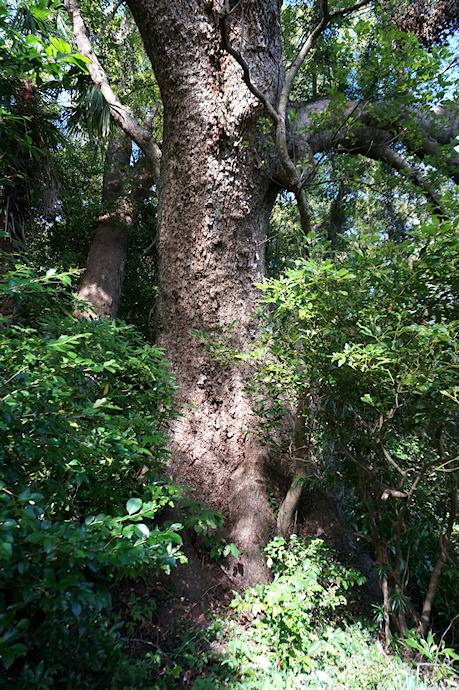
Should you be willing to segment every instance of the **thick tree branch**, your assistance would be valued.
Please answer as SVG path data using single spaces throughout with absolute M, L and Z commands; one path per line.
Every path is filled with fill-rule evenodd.
M 140 148 L 152 167 L 153 174 L 156 184 L 159 180 L 161 152 L 160 148 L 154 140 L 149 130 L 141 126 L 134 116 L 130 108 L 122 104 L 110 85 L 107 74 L 100 63 L 94 51 L 78 5 L 78 0 L 64 0 L 64 5 L 70 17 L 79 52 L 91 61 L 87 65 L 89 73 L 94 84 L 101 92 L 109 106 L 112 117 L 120 127 Z
M 396 139 L 421 160 L 427 157 L 437 157 L 444 151 L 443 147 L 449 147 L 447 160 L 440 160 L 439 166 L 459 185 L 459 156 L 454 150 L 453 146 L 459 133 L 459 106 L 453 103 L 430 110 L 414 111 L 404 107 L 395 110 L 392 104 L 370 104 L 357 101 L 350 101 L 338 108 L 327 98 L 312 103 L 302 104 L 290 104 L 296 113 L 295 124 L 296 128 L 291 137 L 290 146 L 297 150 L 300 157 L 304 151 L 311 150 L 313 155 L 322 152 L 326 152 L 337 149 L 369 156 L 372 149 L 375 154 L 377 146 L 382 147 L 378 154 L 385 155 L 389 164 L 393 164 L 410 175 L 417 186 L 424 187 L 424 182 L 419 173 L 415 174 L 414 169 L 410 170 L 395 156 L 391 156 L 385 149 Z M 355 148 L 358 141 L 361 149 Z M 363 126 L 371 129 L 364 130 Z
M 434 212 L 442 219 L 446 219 L 450 216 L 447 210 L 443 205 L 438 195 L 432 187 L 427 179 L 399 153 L 390 148 L 389 144 L 386 140 L 391 138 L 383 132 L 383 141 L 381 141 L 381 131 L 371 128 L 363 127 L 358 130 L 356 137 L 351 137 L 348 146 L 346 143 L 335 146 L 336 150 L 341 150 L 351 154 L 360 154 L 372 159 L 381 161 L 385 163 L 394 170 L 406 176 L 413 184 L 421 189 L 428 200 L 431 204 Z

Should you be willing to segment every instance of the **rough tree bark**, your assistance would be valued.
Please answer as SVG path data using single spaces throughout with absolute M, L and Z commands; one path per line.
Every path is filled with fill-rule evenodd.
M 240 68 L 222 47 L 218 13 L 210 3 L 188 0 L 179 3 L 157 1 L 129 2 L 155 70 L 164 106 L 164 137 L 159 199 L 160 298 L 158 308 L 159 340 L 177 378 L 180 408 L 184 415 L 173 427 L 173 472 L 180 481 L 199 487 L 199 497 L 227 516 L 232 538 L 243 553 L 238 571 L 249 584 L 265 578 L 258 545 L 266 541 L 275 525 L 267 500 L 267 454 L 246 431 L 255 425 L 252 411 L 244 392 L 244 372 L 238 368 L 225 369 L 208 355 L 194 330 L 214 334 L 236 322 L 232 331 L 235 346 L 242 348 L 258 329 L 252 314 L 259 291 L 252 284 L 264 279 L 263 243 L 277 191 L 261 162 L 273 154 L 264 149 L 257 123 L 263 109 L 244 84 Z M 255 0 L 246 8 L 244 45 L 262 89 L 275 101 L 282 76 L 279 20 L 280 0 Z
M 101 202 L 102 210 L 89 252 L 85 271 L 80 284 L 76 301 L 85 304 L 79 304 L 74 314 L 79 318 L 100 318 L 105 316 L 116 317 L 120 303 L 132 227 L 141 201 L 153 182 L 152 174 L 142 159 L 134 167 L 130 166 L 132 147 L 132 139 L 123 133 L 109 141 L 105 165 Z

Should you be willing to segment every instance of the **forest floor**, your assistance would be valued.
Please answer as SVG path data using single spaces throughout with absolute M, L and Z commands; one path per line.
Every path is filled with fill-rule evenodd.
M 121 620 L 128 621 L 123 631 L 133 657 L 142 658 L 148 651 L 157 661 L 157 679 L 155 688 L 192 687 L 207 678 L 211 684 L 202 687 L 226 687 L 217 683 L 216 674 L 227 656 L 229 641 L 245 633 L 253 617 L 250 613 L 236 614 L 231 604 L 237 594 L 243 594 L 242 584 L 237 577 L 237 570 L 230 572 L 229 563 L 212 563 L 199 540 L 191 531 L 184 535 L 184 551 L 189 563 L 176 566 L 169 575 L 162 573 L 151 581 L 141 580 L 123 580 L 114 593 L 117 614 Z M 365 573 L 368 583 L 347 609 L 347 615 L 361 619 L 372 616 L 372 605 L 380 595 L 377 575 L 373 572 L 371 559 L 349 535 L 337 513 L 335 497 L 315 493 L 303 500 L 297 526 L 302 539 L 319 538 L 330 544 L 345 564 Z

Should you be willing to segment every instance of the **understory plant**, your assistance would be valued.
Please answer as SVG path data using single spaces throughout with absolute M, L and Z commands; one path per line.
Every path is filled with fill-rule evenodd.
M 359 539 L 369 544 L 378 568 L 383 599 L 384 636 L 389 645 L 393 629 L 403 636 L 413 627 L 424 637 L 431 625 L 454 634 L 458 586 L 457 556 L 454 547 L 457 529 L 459 458 L 459 388 L 456 381 L 459 356 L 458 264 L 459 238 L 455 226 L 456 208 L 451 204 L 451 220 L 431 219 L 410 230 L 410 235 L 393 242 L 382 234 L 355 233 L 342 237 L 339 250 L 315 237 L 307 258 L 300 259 L 277 278 L 262 284 L 262 335 L 250 350 L 235 353 L 229 332 L 214 337 L 198 333 L 206 347 L 225 365 L 239 361 L 252 367 L 246 389 L 261 420 L 259 432 L 268 444 L 286 411 L 293 409 L 296 419 L 290 451 L 296 465 L 292 486 L 278 513 L 278 531 L 283 537 L 289 530 L 303 486 L 333 486 L 342 492 L 347 517 Z
M 124 655 L 120 629 L 110 618 L 112 585 L 120 578 L 145 576 L 156 569 L 168 570 L 181 559 L 179 525 L 162 528 L 158 522 L 159 511 L 177 500 L 180 490 L 164 481 L 163 469 L 167 456 L 167 423 L 175 414 L 172 399 L 174 383 L 158 349 L 146 343 L 132 327 L 107 320 L 80 322 L 72 316 L 73 302 L 67 290 L 72 278 L 70 273 L 36 276 L 26 265 L 19 264 L 0 278 L 0 293 L 3 307 L 0 334 L 1 403 L 0 416 L 0 651 L 3 679 L 11 687 L 107 687 L 116 667 L 129 665 Z
M 365 578 L 352 569 L 341 566 L 331 558 L 330 552 L 321 540 L 314 540 L 307 545 L 304 544 L 293 534 L 288 545 L 282 537 L 275 538 L 265 549 L 268 567 L 272 569 L 274 580 L 270 585 L 260 585 L 248 591 L 233 603 L 237 611 L 248 610 L 255 617 L 252 626 L 253 630 L 269 628 L 270 638 L 274 640 L 273 650 L 275 655 L 275 662 L 280 666 L 300 664 L 303 670 L 307 671 L 314 666 L 313 656 L 320 646 L 319 631 L 323 621 L 331 621 L 335 612 L 347 604 L 344 592 L 355 585 L 364 583 Z
M 406 644 L 400 643 L 400 655 L 395 649 L 390 653 L 382 645 L 377 631 L 370 621 L 356 619 L 356 607 L 361 611 L 360 586 L 366 580 L 360 573 L 340 562 L 336 553 L 319 538 L 303 542 L 295 535 L 288 540 L 277 537 L 265 547 L 265 555 L 273 576 L 272 584 L 258 586 L 234 597 L 232 604 L 234 616 L 210 614 L 209 626 L 204 630 L 199 626 L 190 629 L 189 622 L 178 625 L 171 639 L 163 640 L 155 651 L 159 673 L 153 688 L 177 688 L 186 684 L 196 690 L 223 688 L 234 690 L 302 690 L 306 688 L 332 688 L 336 690 L 423 690 L 455 687 L 454 670 L 450 667 L 451 650 L 432 643 L 432 635 L 426 642 L 428 648 L 411 660 L 406 659 Z
M 345 238 L 347 248 L 337 252 L 327 243 L 316 242 L 308 258 L 297 261 L 295 267 L 262 285 L 264 332 L 256 348 L 236 357 L 256 364 L 249 388 L 255 399 L 276 403 L 271 417 L 260 407 L 270 429 L 283 400 L 296 407 L 295 446 L 297 484 L 317 481 L 345 489 L 347 515 L 360 539 L 369 542 L 379 571 L 384 604 L 385 641 L 389 644 L 391 625 L 404 636 L 412 626 L 425 636 L 430 624 L 447 627 L 457 611 L 457 557 L 453 548 L 457 525 L 457 499 L 459 460 L 457 361 L 459 356 L 458 263 L 459 239 L 452 220 L 440 222 L 435 217 L 411 232 L 403 242 L 394 242 L 381 235 L 357 235 Z
M 266 688 L 342 688 L 390 690 L 411 687 L 415 688 L 434 687 L 421 681 L 415 682 L 416 674 L 396 656 L 389 656 L 364 624 L 351 620 L 347 607 L 349 595 L 355 600 L 357 587 L 366 581 L 360 573 L 341 564 L 332 550 L 320 539 L 302 542 L 293 534 L 289 542 L 277 536 L 264 550 L 274 577 L 272 584 L 258 586 L 235 598 L 233 605 L 240 618 L 233 628 L 232 639 L 228 646 L 228 654 L 221 667 L 230 674 L 223 687 L 261 689 Z

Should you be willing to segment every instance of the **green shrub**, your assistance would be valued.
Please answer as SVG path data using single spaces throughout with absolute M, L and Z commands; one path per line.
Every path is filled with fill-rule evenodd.
M 268 566 L 272 568 L 275 580 L 269 585 L 260 585 L 236 598 L 234 605 L 237 611 L 248 610 L 255 617 L 252 626 L 261 638 L 266 630 L 270 644 L 274 643 L 268 658 L 280 667 L 300 666 L 303 671 L 309 671 L 315 664 L 313 658 L 321 643 L 318 632 L 324 621 L 330 621 L 335 611 L 347 603 L 344 593 L 350 587 L 364 582 L 365 578 L 354 570 L 345 568 L 332 559 L 330 551 L 321 540 L 314 540 L 307 546 L 293 534 L 288 545 L 283 538 L 277 537 L 266 547 L 265 552 L 268 557 Z
M 390 642 L 391 629 L 404 636 L 415 625 L 424 636 L 430 626 L 455 632 L 450 624 L 458 608 L 458 571 L 454 548 L 457 525 L 459 387 L 456 382 L 459 352 L 458 269 L 459 236 L 453 219 L 458 208 L 451 203 L 451 218 L 440 223 L 436 217 L 417 226 L 403 242 L 392 242 L 377 234 L 348 236 L 345 250 L 336 253 L 328 242 L 315 241 L 308 258 L 299 260 L 276 279 L 263 284 L 262 333 L 250 351 L 236 353 L 228 333 L 200 336 L 207 348 L 225 363 L 237 361 L 254 365 L 246 384 L 261 421 L 259 432 L 268 444 L 287 409 L 296 408 L 295 444 L 301 449 L 301 457 L 315 457 L 317 478 L 304 483 L 338 486 L 344 492 L 346 517 L 360 538 L 370 543 L 379 572 L 384 605 L 386 644 Z
M 155 521 L 159 510 L 177 500 L 180 490 L 165 483 L 161 471 L 167 456 L 167 422 L 173 415 L 173 382 L 159 350 L 145 343 L 132 327 L 106 320 L 81 323 L 71 316 L 72 301 L 63 288 L 71 282 L 70 274 L 55 275 L 52 270 L 43 278 L 36 278 L 27 267 L 18 266 L 1 278 L 0 293 L 21 302 L 20 323 L 12 323 L 4 315 L 0 333 L 1 402 L 0 417 L 0 650 L 4 679 L 14 688 L 31 687 L 107 687 L 117 665 L 126 666 L 119 629 L 110 622 L 111 599 L 110 586 L 118 577 L 146 575 L 152 568 L 169 570 L 181 556 L 178 524 L 162 530 Z
M 310 688 L 392 690 L 396 687 L 424 688 L 437 686 L 419 679 L 413 672 L 412 667 L 395 655 L 389 655 L 363 624 L 350 620 L 346 607 L 346 596 L 352 588 L 363 583 L 364 579 L 359 573 L 340 564 L 331 550 L 320 540 L 313 540 L 308 544 L 302 543 L 294 534 L 288 544 L 281 538 L 274 539 L 265 550 L 274 576 L 273 583 L 255 588 L 236 598 L 233 605 L 239 615 L 239 620 L 231 625 L 227 633 L 232 638 L 228 646 L 229 652 L 221 667 L 221 685 L 216 681 L 215 687 L 254 689 L 276 688 L 288 690 Z

